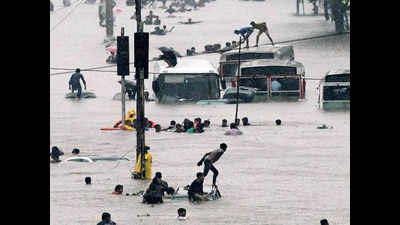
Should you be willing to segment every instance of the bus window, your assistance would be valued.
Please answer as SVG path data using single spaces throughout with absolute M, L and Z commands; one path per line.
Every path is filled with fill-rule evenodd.
M 230 63 L 225 63 L 227 64 L 223 64 L 222 71 L 223 76 L 226 77 L 234 77 L 238 70 L 238 64 Z
M 243 77 L 245 78 L 240 78 L 239 85 L 242 86 L 248 87 L 257 88 L 258 91 L 268 91 L 267 83 L 267 79 L 265 77 L 263 78 L 251 78 Z
M 271 96 L 299 96 L 299 92 L 300 88 L 299 83 L 299 78 L 297 77 L 287 77 L 285 78 L 271 78 Z
M 324 86 L 323 89 L 323 100 L 350 100 L 350 86 Z
M 257 66 L 259 67 L 254 67 L 242 68 L 241 70 L 242 74 L 240 75 L 291 75 L 296 74 L 297 70 L 296 67 L 284 66 Z

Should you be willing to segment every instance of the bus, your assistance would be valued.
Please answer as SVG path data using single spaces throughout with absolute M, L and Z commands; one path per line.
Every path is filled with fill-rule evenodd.
M 164 62 L 160 61 L 156 62 L 155 69 L 156 72 L 153 78 L 152 88 L 156 97 L 156 101 L 160 103 L 195 102 L 202 100 L 215 100 L 220 99 L 220 86 L 218 72 L 214 66 L 208 60 L 198 59 L 178 58 L 177 65 L 174 67 L 168 67 Z
M 254 49 L 241 49 L 240 55 L 240 59 L 241 63 L 249 62 L 251 61 L 263 59 L 278 60 L 287 60 L 291 61 L 294 60 L 294 51 L 293 46 L 287 45 L 277 45 L 273 46 L 264 46 L 258 47 Z M 236 49 L 224 53 L 220 56 L 219 65 L 219 72 L 220 80 L 224 83 L 229 82 L 233 88 L 235 86 L 234 77 L 238 70 L 239 51 Z
M 318 87 L 319 93 L 318 104 L 321 109 L 327 110 L 350 109 L 350 69 L 338 69 L 334 70 L 328 71 L 320 82 Z
M 262 59 L 244 63 L 241 66 L 241 72 L 240 76 L 235 75 L 236 79 L 239 77 L 239 86 L 255 90 L 255 97 L 253 101 L 278 100 L 297 100 L 305 98 L 305 69 L 302 63 L 292 60 L 293 61 L 283 60 L 266 60 Z M 235 86 L 229 89 L 236 89 Z

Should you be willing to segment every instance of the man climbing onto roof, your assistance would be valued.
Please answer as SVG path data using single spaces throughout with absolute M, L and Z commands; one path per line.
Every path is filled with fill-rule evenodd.
M 252 33 L 253 33 L 254 29 L 253 27 L 244 27 L 239 30 L 235 30 L 234 33 L 239 35 L 239 34 L 241 35 L 243 39 L 240 44 L 244 43 L 245 40 L 246 42 L 246 47 L 244 48 L 249 48 L 249 41 L 248 39 Z
M 225 143 L 221 143 L 219 149 L 206 153 L 203 157 L 197 164 L 199 166 L 201 166 L 204 161 L 204 169 L 203 173 L 204 177 L 206 177 L 210 169 L 213 173 L 213 186 L 216 186 L 216 179 L 218 175 L 218 171 L 214 166 L 213 164 L 218 161 L 221 156 L 223 155 L 227 148 L 227 146 Z
M 274 45 L 274 43 L 268 31 L 268 29 L 266 23 L 266 22 L 259 23 L 255 23 L 253 20 L 250 24 L 252 27 L 253 28 L 259 30 L 259 31 L 256 38 L 256 45 L 255 45 L 257 48 L 259 40 L 259 36 L 263 33 L 265 33 L 271 42 L 273 47 Z

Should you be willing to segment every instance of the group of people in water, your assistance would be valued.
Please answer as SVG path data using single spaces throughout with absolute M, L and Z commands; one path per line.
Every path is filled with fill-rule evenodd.
M 213 189 L 212 194 L 221 197 L 218 189 L 216 184 L 216 180 L 219 173 L 218 172 L 214 165 L 226 151 L 228 146 L 224 143 L 221 143 L 218 149 L 212 151 L 205 154 L 200 160 L 197 164 L 197 166 L 201 166 L 204 164 L 203 172 L 196 173 L 196 178 L 191 184 L 186 186 L 185 188 L 188 192 L 188 199 L 193 202 L 198 202 L 205 201 L 209 200 L 211 193 L 204 192 L 203 189 L 204 178 L 207 176 L 210 170 L 213 172 L 213 178 L 212 185 Z M 176 190 L 168 185 L 166 181 L 162 179 L 162 173 L 157 171 L 151 183 L 144 193 L 142 203 L 154 204 L 163 203 L 163 198 L 165 194 L 172 195 L 176 194 L 178 190 Z
M 155 125 L 155 128 L 156 132 L 166 131 L 180 133 L 202 133 L 204 132 L 204 128 L 206 128 L 210 127 L 210 120 L 206 120 L 202 121 L 202 120 L 199 116 L 192 121 L 186 118 L 184 119 L 182 123 L 178 123 L 177 124 L 175 120 L 170 121 L 170 125 L 166 128 L 162 128 L 159 124 Z

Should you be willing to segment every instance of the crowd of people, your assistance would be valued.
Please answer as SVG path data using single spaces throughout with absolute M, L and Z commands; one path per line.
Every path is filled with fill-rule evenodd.
M 175 120 L 170 121 L 170 125 L 168 127 L 164 128 L 162 128 L 159 124 L 155 125 L 156 132 L 167 131 L 179 133 L 202 133 L 204 132 L 204 128 L 209 128 L 210 126 L 210 120 L 206 120 L 202 121 L 203 120 L 199 117 L 198 117 L 193 120 L 193 121 L 187 118 L 184 119 L 182 123 L 178 123 L 177 124 Z

